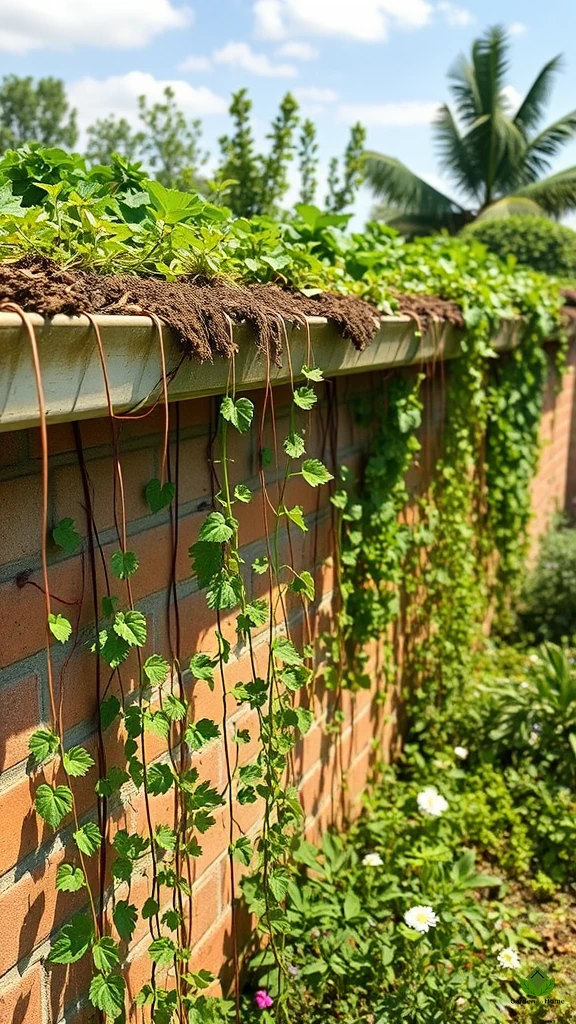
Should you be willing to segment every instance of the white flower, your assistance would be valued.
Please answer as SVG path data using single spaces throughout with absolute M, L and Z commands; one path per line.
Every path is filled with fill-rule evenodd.
M 448 808 L 448 803 L 445 799 L 434 786 L 427 787 L 417 795 L 417 802 L 419 810 L 433 817 L 440 817 Z
M 540 660 L 539 656 L 536 654 L 530 654 L 529 657 L 529 661 L 534 664 L 539 664 Z
M 459 759 L 464 760 L 468 757 L 469 752 L 468 749 L 462 746 L 455 746 L 454 749 L 454 753 Z
M 404 922 L 411 928 L 421 933 L 426 933 L 438 924 L 439 919 L 431 907 L 429 906 L 418 905 L 408 910 L 404 915 Z
M 375 852 L 367 853 L 362 860 L 362 864 L 365 866 L 374 867 L 378 867 L 383 865 L 383 861 L 380 855 Z
M 515 949 L 509 946 L 498 953 L 497 960 L 501 967 L 511 969 L 518 969 L 520 966 L 520 960 Z

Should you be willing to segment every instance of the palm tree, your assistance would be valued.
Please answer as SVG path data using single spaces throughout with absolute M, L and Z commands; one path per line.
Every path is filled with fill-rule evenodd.
M 463 54 L 449 73 L 450 89 L 455 101 L 455 113 L 445 104 L 439 110 L 433 126 L 443 167 L 451 176 L 459 191 L 465 196 L 464 205 L 450 198 L 417 176 L 397 159 L 370 151 L 365 155 L 365 177 L 386 206 L 379 209 L 390 223 L 409 233 L 421 233 L 446 228 L 453 233 L 478 216 L 504 215 L 511 212 L 533 212 L 557 217 L 576 207 L 576 166 L 541 178 L 549 169 L 552 157 L 576 134 L 576 110 L 543 129 L 540 125 L 554 76 L 561 67 L 561 57 L 555 57 L 543 67 L 516 112 L 512 112 L 504 87 L 508 66 L 509 41 L 504 28 L 497 26 L 488 29 L 484 35 L 473 43 L 470 61 Z

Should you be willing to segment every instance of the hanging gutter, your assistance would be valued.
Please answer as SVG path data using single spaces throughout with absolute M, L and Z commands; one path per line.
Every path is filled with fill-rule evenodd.
M 275 385 L 290 382 L 290 362 L 294 379 L 300 378 L 302 366 L 309 362 L 322 368 L 327 378 L 453 358 L 459 354 L 463 332 L 444 322 L 436 322 L 421 336 L 413 320 L 406 317 L 383 317 L 374 340 L 360 353 L 322 318 L 309 318 L 311 354 L 307 354 L 307 331 L 286 325 L 291 361 L 283 354 L 281 367 L 270 366 L 270 382 Z M 87 317 L 55 316 L 51 322 L 31 313 L 37 336 L 48 422 L 55 423 L 106 416 L 108 410 L 101 361 L 94 331 Z M 154 404 L 161 393 L 161 363 L 157 329 L 147 316 L 98 315 L 94 318 L 100 327 L 114 411 L 121 412 Z M 28 335 L 17 314 L 2 312 L 0 316 L 0 431 L 24 429 L 39 424 L 38 405 Z M 213 363 L 201 363 L 184 357 L 167 328 L 164 333 L 170 402 L 226 393 L 231 367 L 231 361 L 215 355 Z M 252 329 L 246 324 L 234 328 L 238 351 L 235 361 L 236 391 L 262 388 L 266 381 L 266 357 L 256 347 Z M 504 321 L 492 345 L 498 352 L 515 346 L 520 342 L 522 321 Z

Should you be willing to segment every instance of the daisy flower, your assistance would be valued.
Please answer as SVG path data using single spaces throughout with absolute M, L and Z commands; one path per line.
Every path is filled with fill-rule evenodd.
M 520 960 L 515 949 L 511 947 L 508 947 L 499 952 L 497 958 L 499 964 L 502 968 L 511 969 L 518 969 L 520 966 Z
M 365 866 L 374 867 L 378 867 L 383 865 L 383 861 L 380 855 L 376 852 L 366 853 L 361 863 Z
M 438 791 L 435 786 L 428 786 L 417 795 L 417 802 L 419 810 L 432 817 L 440 817 L 448 808 L 448 802 Z
M 404 915 L 404 920 L 407 926 L 421 933 L 426 933 L 438 924 L 439 918 L 430 906 L 418 905 L 409 909 Z

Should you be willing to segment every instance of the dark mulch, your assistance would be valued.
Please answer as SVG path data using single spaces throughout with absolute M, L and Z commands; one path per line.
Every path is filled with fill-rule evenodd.
M 303 324 L 305 317 L 316 316 L 325 317 L 335 326 L 342 337 L 352 342 L 357 349 L 363 350 L 378 331 L 380 313 L 376 307 L 355 296 L 327 292 L 309 296 L 273 285 L 233 285 L 220 280 L 207 281 L 180 279 L 176 282 L 124 275 L 100 275 L 72 269 L 64 269 L 46 258 L 28 256 L 16 262 L 0 264 L 0 302 L 12 302 L 29 312 L 35 312 L 49 318 L 57 314 L 73 315 L 102 313 L 131 315 L 153 313 L 170 327 L 185 352 L 202 360 L 210 360 L 215 352 L 229 358 L 234 350 L 232 327 L 234 323 L 246 322 L 252 326 L 256 334 L 258 346 L 278 362 L 281 352 L 285 321 Z M 414 318 L 422 330 L 432 318 L 448 321 L 460 327 L 464 324 L 458 305 L 432 296 L 398 296 L 400 311 Z

